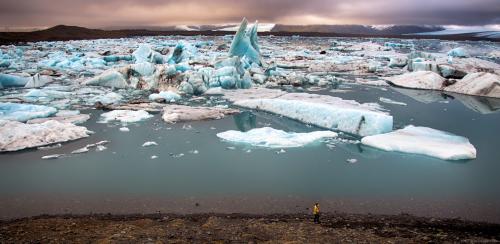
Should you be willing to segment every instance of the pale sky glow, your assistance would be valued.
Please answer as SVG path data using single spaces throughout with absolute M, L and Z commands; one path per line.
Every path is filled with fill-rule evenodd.
M 500 25 L 500 0 L 346 0 L 209 0 L 144 0 L 140 1 L 128 0 L 0 0 L 0 25 L 9 27 L 50 26 L 61 24 L 94 27 L 119 26 L 159 26 L 189 24 L 214 24 L 239 22 L 244 16 L 252 21 L 257 19 L 261 22 L 302 25 L 307 24 L 360 24 L 379 25 L 402 24 L 461 25 L 481 26 L 486 25 Z

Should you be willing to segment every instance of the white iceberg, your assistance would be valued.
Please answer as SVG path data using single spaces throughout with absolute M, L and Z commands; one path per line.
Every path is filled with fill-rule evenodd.
M 57 121 L 51 120 L 40 124 L 27 124 L 15 121 L 4 121 L 0 123 L 0 152 L 21 150 L 27 148 L 31 148 L 69 141 L 87 137 L 92 133 L 84 127 L 75 125 L 68 123 L 61 123 Z
M 268 127 L 263 127 L 244 132 L 232 130 L 223 132 L 217 134 L 218 137 L 227 141 L 247 144 L 258 147 L 279 148 L 283 148 L 300 147 L 314 142 L 324 138 L 336 137 L 337 133 L 330 131 L 317 131 L 306 133 L 301 133 L 287 132 Z
M 321 95 L 302 93 L 288 93 L 277 98 L 269 99 L 257 99 L 239 100 L 234 103 L 235 105 L 252 109 L 256 109 L 273 113 L 331 130 L 338 130 L 362 136 L 373 135 L 384 133 L 392 131 L 393 121 L 393 117 L 385 112 L 381 111 L 381 107 L 377 104 L 369 103 L 361 104 L 355 101 L 349 100 L 345 100 L 336 97 Z
M 107 123 L 111 121 L 119 121 L 123 123 L 132 123 L 142 121 L 150 118 L 154 116 L 150 114 L 147 111 L 143 110 L 134 111 L 132 110 L 114 110 L 109 112 L 103 113 L 101 115 L 101 119 L 98 123 Z
M 446 91 L 464 94 L 481 96 L 492 97 L 500 98 L 500 76 L 496 74 L 480 72 L 478 73 L 472 73 L 467 75 L 462 79 L 444 89 Z
M 414 72 L 406 73 L 401 75 L 390 77 L 384 78 L 391 83 L 397 86 L 409 88 L 422 89 L 427 89 L 438 90 L 442 89 L 445 79 L 438 74 L 434 72 L 430 71 L 418 71 Z
M 146 142 L 141 146 L 144 147 L 156 146 L 159 144 L 153 141 L 148 141 Z
M 418 127 L 410 125 L 403 129 L 397 130 L 389 133 L 365 137 L 361 139 L 362 144 L 383 150 L 399 152 L 425 155 L 438 158 L 445 160 L 451 160 L 472 159 L 476 158 L 476 148 L 471 144 L 467 138 L 455 135 L 447 132 L 425 127 Z
M 163 99 L 167 102 L 173 102 L 177 101 L 181 99 L 181 96 L 178 94 L 174 92 L 170 91 L 161 91 L 160 93 L 156 93 L 152 94 L 149 96 L 149 100 L 156 101 L 162 99 Z
M 32 119 L 49 117 L 57 113 L 57 109 L 51 107 L 40 105 L 23 104 L 13 103 L 0 103 L 0 120 L 13 120 L 23 122 L 25 122 Z

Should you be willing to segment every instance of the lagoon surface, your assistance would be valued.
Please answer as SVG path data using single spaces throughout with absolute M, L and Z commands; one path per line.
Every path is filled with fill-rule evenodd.
M 454 217 L 500 223 L 500 148 L 497 142 L 500 135 L 500 100 L 426 91 L 347 84 L 342 84 L 309 93 L 325 94 L 358 101 L 380 103 L 394 118 L 394 130 L 411 124 L 429 127 L 467 137 L 477 150 L 477 158 L 473 160 L 447 161 L 424 156 L 381 151 L 356 143 L 360 138 L 343 134 L 340 138 L 314 144 L 299 148 L 275 149 L 258 148 L 222 141 L 215 134 L 229 130 L 246 130 L 268 126 L 286 131 L 301 132 L 321 130 L 312 126 L 264 112 L 248 111 L 221 120 L 166 124 L 157 113 L 153 119 L 127 125 L 129 132 L 120 131 L 121 123 L 96 123 L 101 112 L 97 110 L 81 111 L 92 115 L 83 125 L 96 133 L 90 137 L 66 143 L 62 147 L 49 150 L 28 150 L 0 154 L 0 218 L 10 218 L 43 214 L 130 213 L 154 213 L 158 212 L 191 213 L 199 212 L 290 213 L 310 212 L 307 208 L 318 200 L 325 212 L 343 211 L 347 212 L 392 214 L 407 213 L 423 216 Z M 102 140 L 108 140 L 107 149 L 80 154 L 69 154 L 74 150 Z M 405 103 L 406 106 L 379 102 L 380 96 Z M 42 156 L 61 153 L 69 156 L 51 160 L 42 160 Z M 145 141 L 156 141 L 158 146 L 142 147 Z

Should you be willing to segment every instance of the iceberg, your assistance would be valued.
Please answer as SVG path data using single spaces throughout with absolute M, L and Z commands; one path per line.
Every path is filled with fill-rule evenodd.
M 147 111 L 143 110 L 134 111 L 130 110 L 114 110 L 112 111 L 101 114 L 101 119 L 98 123 L 107 123 L 111 121 L 119 121 L 123 123 L 132 123 L 142 121 L 150 118 L 154 116 L 150 114 Z
M 164 59 L 163 55 L 153 50 L 152 49 L 149 45 L 140 45 L 139 48 L 134 51 L 133 54 L 136 63 L 142 63 L 147 62 L 155 64 L 162 64 L 164 63 Z
M 205 120 L 214 119 L 222 119 L 227 115 L 239 113 L 239 110 L 234 109 L 211 107 L 195 107 L 180 105 L 167 105 L 164 109 L 163 115 L 162 117 L 165 122 L 170 123 L 182 122 L 191 121 Z
M 52 120 L 40 124 L 27 124 L 15 121 L 6 121 L 0 122 L 0 148 L 0 152 L 14 151 L 48 145 L 63 142 L 74 140 L 87 137 L 92 133 L 84 127 L 75 125 L 68 123 L 63 123 Z
M 375 135 L 392 131 L 393 121 L 393 117 L 385 112 L 381 111 L 381 107 L 377 104 L 361 104 L 351 100 L 344 100 L 340 98 L 330 96 L 302 93 L 289 93 L 273 99 L 259 99 L 237 100 L 234 104 L 237 106 L 265 111 L 277 114 L 306 123 L 312 124 L 317 126 L 331 130 L 338 130 L 361 136 Z
M 396 76 L 390 77 L 386 77 L 385 79 L 394 85 L 402 87 L 418 89 L 425 89 L 440 90 L 443 86 L 445 79 L 438 74 L 434 72 L 428 71 L 418 71 L 412 72 Z
M 448 52 L 447 55 L 453 57 L 468 57 L 468 55 L 464 48 L 460 47 L 453 49 Z
M 123 74 L 119 72 L 116 70 L 108 70 L 103 73 L 99 75 L 84 82 L 84 85 L 95 86 L 103 86 L 115 88 L 127 88 L 129 85 Z
M 13 120 L 21 122 L 25 122 L 32 119 L 49 117 L 57 113 L 57 109 L 56 108 L 40 105 L 23 104 L 13 103 L 0 103 L 0 120 Z
M 255 22 L 251 29 L 247 31 L 248 22 L 245 17 L 241 23 L 239 28 L 234 37 L 229 51 L 229 56 L 245 57 L 253 63 L 256 63 L 257 65 L 261 65 L 260 54 L 260 48 L 258 44 L 257 30 L 258 28 L 258 22 Z
M 284 148 L 301 147 L 319 140 L 321 139 L 328 138 L 337 137 L 337 133 L 330 131 L 317 131 L 306 133 L 301 133 L 287 132 L 268 127 L 263 127 L 250 130 L 246 132 L 231 130 L 219 133 L 216 135 L 221 139 L 232 142 L 247 144 L 258 147 L 277 148 Z
M 170 91 L 162 91 L 159 93 L 152 94 L 149 96 L 149 100 L 153 101 L 157 101 L 163 99 L 167 102 L 173 102 L 177 101 L 181 99 L 181 96 L 178 94 L 174 92 Z
M 480 72 L 478 73 L 473 73 L 466 75 L 463 79 L 459 80 L 454 84 L 444 88 L 445 91 L 471 95 L 483 96 L 500 98 L 500 76 L 496 74 Z
M 4 87 L 2 88 L 9 87 L 21 87 L 25 86 L 28 82 L 29 81 L 29 77 L 24 77 L 15 75 L 7 74 L 0 74 L 0 86 Z
M 425 127 L 418 127 L 410 125 L 402 129 L 385 134 L 364 137 L 361 141 L 362 144 L 383 150 L 399 152 L 425 155 L 445 160 L 453 160 L 472 159 L 476 158 L 476 148 L 471 144 L 467 138 L 455 135 L 447 132 Z

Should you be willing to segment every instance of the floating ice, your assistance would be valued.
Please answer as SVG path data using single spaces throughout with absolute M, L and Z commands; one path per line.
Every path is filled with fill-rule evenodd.
M 70 153 L 75 154 L 87 153 L 91 150 L 89 149 L 96 148 L 96 151 L 102 151 L 107 149 L 107 147 L 103 146 L 109 143 L 109 141 L 103 140 L 105 141 L 100 141 L 96 143 L 92 144 L 89 144 L 82 148 L 75 150 Z
M 123 132 L 128 132 L 131 130 L 129 128 L 125 127 L 121 127 L 119 130 Z
M 162 117 L 165 122 L 172 123 L 180 122 L 193 121 L 213 119 L 222 119 L 226 115 L 238 113 L 239 111 L 235 109 L 220 108 L 212 107 L 195 107 L 180 105 L 169 105 L 164 107 L 164 111 Z
M 460 47 L 453 49 L 448 52 L 448 56 L 457 57 L 467 57 L 468 55 L 464 48 Z
M 410 125 L 402 129 L 385 134 L 364 137 L 361 141 L 363 144 L 383 150 L 426 155 L 446 160 L 472 159 L 476 158 L 476 150 L 467 138 L 451 134 L 447 132 L 425 127 L 418 127 Z
M 68 123 L 61 123 L 57 121 L 50 120 L 41 124 L 26 124 L 15 121 L 4 121 L 0 123 L 0 152 L 21 150 L 27 148 L 32 148 L 37 147 L 88 137 L 91 132 L 84 127 L 75 125 Z
M 103 86 L 115 88 L 127 88 L 129 85 L 123 74 L 119 72 L 116 70 L 108 70 L 103 73 L 99 75 L 84 82 L 85 85 L 96 86 Z
M 40 158 L 46 160 L 57 159 L 65 155 L 63 154 L 52 154 L 54 155 L 49 155 L 43 156 Z
M 155 101 L 162 99 L 163 99 L 168 102 L 173 102 L 177 101 L 181 99 L 181 96 L 178 94 L 174 92 L 170 91 L 162 91 L 159 93 L 151 94 L 149 97 L 150 100 Z
M 253 99 L 236 101 L 234 104 L 238 106 L 270 112 L 288 117 L 306 123 L 333 130 L 340 130 L 346 132 L 363 136 L 385 133 L 392 131 L 393 121 L 393 117 L 382 111 L 378 104 L 360 104 L 355 101 L 341 99 L 336 97 L 303 93 L 289 93 L 273 99 Z
M 0 120 L 14 120 L 22 122 L 25 122 L 32 119 L 39 118 L 43 118 L 48 117 L 58 112 L 56 108 L 40 105 L 22 104 L 14 103 L 0 103 Z
M 239 28 L 234 37 L 229 51 L 229 56 L 247 57 L 250 61 L 259 65 L 261 64 L 260 55 L 260 48 L 258 44 L 258 40 L 257 33 L 258 23 L 256 22 L 252 28 L 247 31 L 248 22 L 245 17 L 241 23 Z
M 382 97 L 379 98 L 380 101 L 385 103 L 399 105 L 403 106 L 407 106 L 407 104 L 402 102 L 395 101 L 391 99 Z
M 466 75 L 463 79 L 459 80 L 452 85 L 445 87 L 444 90 L 447 91 L 465 94 L 481 96 L 493 97 L 500 98 L 500 76 L 496 74 L 488 73 L 480 72 L 482 73 L 473 73 Z
M 104 95 L 98 95 L 94 97 L 88 99 L 88 103 L 93 104 L 99 102 L 104 105 L 116 104 L 120 102 L 123 98 L 123 96 L 117 93 L 113 92 L 109 92 Z
M 151 62 L 149 63 L 159 64 L 163 64 L 164 62 L 164 56 L 159 53 L 153 50 L 152 49 L 149 45 L 140 45 L 138 49 L 133 52 L 133 55 L 135 59 L 136 63 Z
M 287 132 L 268 127 L 261 128 L 253 129 L 246 132 L 236 131 L 232 130 L 216 134 L 218 137 L 227 141 L 248 144 L 253 146 L 275 148 L 283 148 L 300 147 L 306 145 L 324 138 L 336 137 L 337 133 L 330 131 L 318 131 L 306 133 L 301 133 Z
M 157 146 L 158 144 L 156 142 L 152 141 L 148 141 L 146 142 L 141 146 L 144 147 Z
M 151 118 L 154 115 L 149 114 L 147 111 L 143 110 L 134 111 L 130 110 L 115 110 L 101 114 L 101 119 L 98 123 L 107 123 L 111 121 L 119 121 L 125 123 L 132 123 L 137 122 Z
M 29 80 L 29 77 L 25 77 L 8 74 L 0 74 L 0 86 L 5 88 L 6 87 L 22 87 L 26 85 Z
M 445 79 L 438 74 L 434 72 L 428 71 L 415 71 L 417 72 L 412 72 L 392 77 L 386 77 L 385 79 L 397 86 L 420 89 L 425 89 L 440 90 L 443 86 Z

